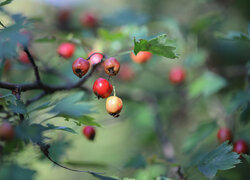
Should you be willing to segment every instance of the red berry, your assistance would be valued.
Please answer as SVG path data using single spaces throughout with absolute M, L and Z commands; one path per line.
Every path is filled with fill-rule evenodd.
M 118 60 L 117 62 L 117 59 L 113 57 L 111 57 L 107 59 L 104 61 L 104 69 L 107 75 L 108 74 L 110 76 L 114 76 L 118 73 L 120 69 L 120 64 Z
M 102 78 L 98 78 L 94 83 L 93 87 L 93 91 L 99 99 L 100 98 L 107 98 L 112 92 L 113 91 L 113 87 L 106 79 Z
M 91 126 L 85 126 L 83 129 L 83 133 L 86 138 L 90 140 L 94 140 L 95 136 L 96 133 L 94 128 Z
M 238 140 L 238 141 L 234 143 L 234 146 L 233 151 L 239 154 L 246 154 L 248 150 L 248 147 L 245 141 L 243 140 Z
M 57 16 L 59 23 L 64 24 L 68 23 L 71 13 L 71 10 L 69 9 L 62 9 L 58 12 Z
M 169 80 L 174 84 L 178 84 L 182 83 L 185 79 L 185 70 L 181 67 L 175 67 L 171 69 L 169 75 Z
M 30 62 L 30 61 L 26 52 L 24 51 L 20 51 L 19 56 L 20 63 L 21 62 L 27 64 L 31 63 Z
M 80 19 L 81 22 L 83 26 L 87 27 L 88 28 L 93 28 L 97 26 L 97 19 L 95 15 L 92 13 L 88 12 L 83 14 L 82 15 Z
M 137 63 L 141 64 L 147 62 L 149 59 L 150 61 L 150 59 L 152 55 L 150 52 L 144 51 L 140 51 L 136 56 L 132 51 L 130 55 L 132 60 Z
M 72 43 L 66 42 L 68 43 L 64 43 L 60 44 L 60 45 L 57 50 L 58 54 L 63 57 L 67 59 L 72 57 L 74 53 L 75 49 L 75 45 Z
M 119 117 L 119 113 L 121 112 L 123 106 L 123 102 L 122 101 L 119 97 L 115 96 L 111 96 L 107 98 L 106 103 L 106 109 L 109 114 L 115 117 Z
M 90 66 L 88 61 L 82 58 L 78 58 L 73 62 L 72 67 L 72 69 L 75 75 L 79 77 L 80 78 L 85 75 L 88 71 L 89 67 Z
M 104 57 L 103 54 L 94 52 L 90 52 L 88 55 L 88 57 L 90 57 L 89 61 L 91 65 L 94 65 L 100 63 Z
M 226 128 L 220 128 L 217 134 L 217 137 L 220 143 L 221 143 L 228 140 L 231 141 L 232 141 L 232 135 L 230 129 L 229 129 L 225 127 Z
M 133 69 L 130 65 L 131 64 L 125 63 L 121 65 L 120 70 L 118 76 L 121 80 L 126 81 L 132 80 L 133 79 L 135 75 L 135 71 Z
M 14 134 L 14 129 L 12 125 L 8 122 L 3 122 L 0 126 L 0 138 L 4 140 L 9 140 L 13 139 L 15 132 Z

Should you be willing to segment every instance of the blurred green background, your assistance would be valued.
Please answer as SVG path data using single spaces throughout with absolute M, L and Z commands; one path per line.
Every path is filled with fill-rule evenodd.
M 86 58 L 88 53 L 92 50 L 100 51 L 109 56 L 116 55 L 121 64 L 128 63 L 131 67 L 135 74 L 131 80 L 123 82 L 122 77 L 113 77 L 112 82 L 116 88 L 116 92 L 123 100 L 124 107 L 119 118 L 115 119 L 106 113 L 105 100 L 98 100 L 93 94 L 76 90 L 57 92 L 27 107 L 31 109 L 47 101 L 60 100 L 66 97 L 80 96 L 79 100 L 88 104 L 95 111 L 89 114 L 102 127 L 96 127 L 97 134 L 94 141 L 88 141 L 82 134 L 82 127 L 59 116 L 45 121 L 58 126 L 65 126 L 73 129 L 78 133 L 74 134 L 62 131 L 49 131 L 44 134 L 50 138 L 46 140 L 51 144 L 50 152 L 53 159 L 68 167 L 106 173 L 104 175 L 122 178 L 128 177 L 140 180 L 154 179 L 161 176 L 179 179 L 175 174 L 171 176 L 172 162 L 166 162 L 166 157 L 169 151 L 169 147 L 164 147 L 159 136 L 155 118 L 156 111 L 150 106 L 147 98 L 156 98 L 157 109 L 163 133 L 174 146 L 175 162 L 186 168 L 200 154 L 210 151 L 219 145 L 216 138 L 216 133 L 219 127 L 224 126 L 231 128 L 235 139 L 245 139 L 250 146 L 249 86 L 250 30 L 249 20 L 250 16 L 250 0 L 244 0 L 142 0 L 97 0 L 93 1 L 85 0 L 15 0 L 3 8 L 10 13 L 20 13 L 28 18 L 31 23 L 26 29 L 32 37 L 32 52 L 37 59 L 38 67 L 54 67 L 64 78 L 56 77 L 52 74 L 41 71 L 43 81 L 52 85 L 61 85 L 68 82 L 77 82 L 78 78 L 72 73 L 71 64 L 78 57 Z M 97 178 L 87 174 L 68 171 L 55 165 L 44 157 L 37 146 L 29 144 L 19 152 L 13 152 L 4 159 L 9 163 L 18 164 L 18 167 L 11 167 L 9 172 L 14 174 L 11 180 L 20 175 L 20 179 L 35 179 L 39 180 L 50 179 L 58 180 L 75 179 L 84 179 L 93 180 Z M 170 59 L 154 55 L 150 61 L 144 64 L 137 64 L 132 61 L 129 54 L 119 55 L 119 53 L 133 49 L 133 39 L 149 39 L 164 33 L 171 39 L 176 40 L 178 59 Z M 12 58 L 10 72 L 2 72 L 1 81 L 16 83 L 28 83 L 34 80 L 32 68 L 28 65 L 18 62 L 17 58 Z M 217 179 L 234 180 L 248 178 L 249 165 L 244 161 L 242 167 L 219 173 Z M 74 41 L 77 45 L 76 51 L 71 59 L 65 60 L 58 56 L 56 51 L 59 44 L 65 41 Z M 186 72 L 186 81 L 180 85 L 173 85 L 169 80 L 170 69 L 177 66 L 182 66 Z M 83 12 L 93 12 L 98 20 L 99 26 L 93 30 L 81 26 L 80 17 Z M 29 118 L 35 123 L 39 123 L 47 118 L 54 116 L 50 107 L 29 113 Z M 94 80 L 100 77 L 108 78 L 100 68 L 85 84 L 91 90 Z M 59 14 L 65 9 L 70 11 L 70 17 L 66 24 L 59 22 Z M 10 26 L 14 22 L 1 10 L 0 19 L 5 26 Z M 23 92 L 22 99 L 26 101 L 40 92 L 39 91 Z M 7 95 L 10 91 L 0 89 L 1 94 Z M 189 179 L 200 179 L 189 175 Z M 5 168 L 2 172 L 8 172 Z

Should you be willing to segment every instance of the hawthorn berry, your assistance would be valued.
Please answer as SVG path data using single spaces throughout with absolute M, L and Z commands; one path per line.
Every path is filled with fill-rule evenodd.
M 147 62 L 149 59 L 150 61 L 150 59 L 152 55 L 152 53 L 145 51 L 140 51 L 139 54 L 138 52 L 136 56 L 132 51 L 130 55 L 132 60 L 137 63 L 141 64 Z
M 19 57 L 20 62 L 27 64 L 31 63 L 30 62 L 29 58 L 26 52 L 25 51 L 21 51 L 20 50 Z
M 118 60 L 117 62 L 117 59 L 113 57 L 111 57 L 107 59 L 104 61 L 104 69 L 107 75 L 108 74 L 110 76 L 114 76 L 118 73 L 120 69 L 120 64 Z
M 89 126 L 85 126 L 83 129 L 83 133 L 85 137 L 89 140 L 93 141 L 95 137 L 96 133 L 95 129 L 93 128 L 95 127 Z
M 246 154 L 248 150 L 248 148 L 247 143 L 243 140 L 239 140 L 234 143 L 233 151 L 239 154 Z
M 126 63 L 125 63 L 121 65 L 120 70 L 118 76 L 121 80 L 126 81 L 128 81 L 134 78 L 135 74 L 135 72 L 133 68 L 132 68 L 130 64 Z
M 82 25 L 88 28 L 93 28 L 97 26 L 97 22 L 98 22 L 96 17 L 95 14 L 88 12 L 87 12 L 83 14 L 82 15 L 80 18 L 80 22 L 81 20 Z
M 59 11 L 57 15 L 58 22 L 61 24 L 65 24 L 69 22 L 70 17 L 71 13 L 71 10 L 69 9 L 63 9 L 59 10 Z
M 122 101 L 119 97 L 115 96 L 111 96 L 107 98 L 106 103 L 106 109 L 109 114 L 115 117 L 119 117 L 119 113 L 121 112 L 123 106 L 123 102 Z
M 75 75 L 79 77 L 80 78 L 85 75 L 88 71 L 90 65 L 88 61 L 85 59 L 81 58 L 77 58 L 73 63 L 72 65 L 72 69 Z
M 185 70 L 181 67 L 175 67 L 171 69 L 169 74 L 169 78 L 170 82 L 174 84 L 178 84 L 182 83 L 185 79 L 186 73 L 185 75 Z
M 3 122 L 0 126 L 0 138 L 3 140 L 9 140 L 13 139 L 14 135 L 15 135 L 13 126 L 8 122 Z
M 232 134 L 230 130 L 231 129 L 229 129 L 225 127 L 224 128 L 220 128 L 218 132 L 217 133 L 217 137 L 220 143 L 221 143 L 228 140 L 231 141 L 232 141 Z
M 113 86 L 105 79 L 103 78 L 99 78 L 94 82 L 93 87 L 93 91 L 98 98 L 98 99 L 101 98 L 107 98 L 111 94 L 113 90 Z
M 58 54 L 63 57 L 67 59 L 72 57 L 74 53 L 75 49 L 75 45 L 73 43 L 67 42 L 65 43 L 60 44 L 57 50 Z
M 104 57 L 103 54 L 95 52 L 90 52 L 88 55 L 90 64 L 93 65 L 100 63 Z

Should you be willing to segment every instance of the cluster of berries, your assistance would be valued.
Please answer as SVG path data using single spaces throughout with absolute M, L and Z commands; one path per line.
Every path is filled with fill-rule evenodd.
M 220 143 L 227 141 L 232 142 L 233 137 L 232 134 L 231 130 L 229 128 L 223 127 L 224 128 L 220 128 L 217 133 L 217 137 Z M 243 140 L 239 140 L 235 142 L 234 141 L 233 151 L 239 154 L 246 154 L 248 152 L 248 148 L 247 143 Z

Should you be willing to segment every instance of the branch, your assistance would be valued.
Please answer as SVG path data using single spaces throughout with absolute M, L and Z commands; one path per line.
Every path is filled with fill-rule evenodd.
M 92 175 L 93 175 L 104 174 L 102 173 L 98 173 L 90 171 L 86 171 L 78 170 L 70 168 L 69 168 L 58 163 L 51 158 L 49 152 L 50 145 L 41 143 L 38 142 L 37 144 L 40 148 L 40 149 L 47 158 L 56 165 L 60 167 L 71 171 L 78 172 L 83 172 L 88 173 Z
M 22 92 L 30 90 L 39 90 L 37 89 L 44 90 L 47 94 L 52 93 L 53 93 L 56 91 L 70 90 L 71 89 L 80 88 L 85 81 L 91 76 L 99 64 L 95 64 L 97 65 L 94 65 L 88 74 L 84 76 L 81 80 L 76 83 L 71 85 L 53 86 L 45 84 L 41 82 L 40 83 L 36 82 L 27 84 L 17 84 L 4 82 L 0 82 L 0 88 L 8 89 L 11 90 L 15 90 L 17 87 Z
M 25 46 L 24 50 L 27 54 L 30 61 L 33 67 L 37 83 L 40 84 L 41 84 L 41 81 L 38 68 L 33 57 L 30 52 L 27 46 L 26 48 Z

